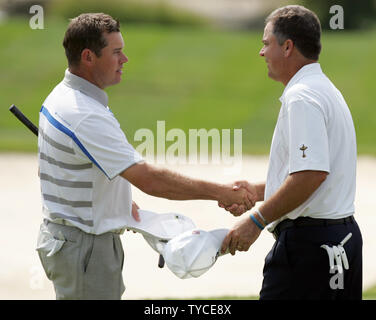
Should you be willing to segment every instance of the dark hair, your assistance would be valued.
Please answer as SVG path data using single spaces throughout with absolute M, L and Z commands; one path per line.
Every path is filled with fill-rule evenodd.
M 265 22 L 266 24 L 270 22 L 273 24 L 273 33 L 281 46 L 287 39 L 291 39 L 296 47 L 301 52 L 303 56 L 309 59 L 318 60 L 321 49 L 321 44 L 320 40 L 321 36 L 321 27 L 320 22 L 316 14 L 303 6 L 295 5 L 290 5 L 275 10 L 266 18 Z
M 68 27 L 64 37 L 63 44 L 68 61 L 68 66 L 79 66 L 82 51 L 87 48 L 91 50 L 99 57 L 101 56 L 101 50 L 108 45 L 102 33 L 120 32 L 120 23 L 107 14 L 101 13 L 84 13 L 72 19 Z

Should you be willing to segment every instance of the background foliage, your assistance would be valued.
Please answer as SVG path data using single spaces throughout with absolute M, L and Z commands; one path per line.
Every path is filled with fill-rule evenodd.
M 104 2 L 84 0 L 77 2 L 70 0 L 38 0 L 46 6 L 45 30 L 32 30 L 29 26 L 30 14 L 26 10 L 30 0 L 11 2 L 20 4 L 18 8 L 3 0 L 3 7 L 11 8 L 12 16 L 0 22 L 0 103 L 0 151 L 36 151 L 36 141 L 7 110 L 12 103 L 18 106 L 37 124 L 39 110 L 45 98 L 63 76 L 66 65 L 62 41 L 70 17 L 85 11 L 104 11 L 122 19 L 122 30 L 126 45 L 125 52 L 129 58 L 121 84 L 107 89 L 110 98 L 109 105 L 119 120 L 130 142 L 134 144 L 134 133 L 141 128 L 148 128 L 155 132 L 157 120 L 166 120 L 166 130 L 177 128 L 183 129 L 188 135 L 188 129 L 243 129 L 243 152 L 267 154 L 280 104 L 279 99 L 284 87 L 268 78 L 264 60 L 257 55 L 261 47 L 262 29 L 249 31 L 223 30 L 213 28 L 194 15 L 172 13 L 174 9 L 162 9 L 157 4 L 144 10 L 129 9 L 136 1 L 112 0 Z M 376 98 L 374 83 L 376 47 L 376 29 L 352 31 L 346 30 L 324 30 L 322 40 L 323 48 L 320 60 L 323 70 L 341 91 L 347 101 L 353 116 L 357 133 L 359 153 L 376 155 L 376 109 L 373 105 Z M 345 25 L 350 10 L 355 10 L 352 5 L 345 5 Z M 370 1 L 356 2 L 358 7 L 366 8 Z M 320 5 L 320 0 L 309 5 Z M 21 17 L 15 13 L 25 13 Z

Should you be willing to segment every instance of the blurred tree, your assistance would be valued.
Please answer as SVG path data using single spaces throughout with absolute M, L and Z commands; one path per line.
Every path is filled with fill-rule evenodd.
M 104 12 L 123 22 L 134 23 L 149 23 L 169 25 L 179 25 L 202 26 L 207 24 L 206 19 L 198 15 L 179 8 L 176 8 L 164 0 L 105 0 L 34 0 L 0 0 L 0 10 L 4 10 L 9 16 L 18 15 L 22 15 L 26 16 L 30 14 L 29 10 L 32 5 L 41 5 L 49 16 L 65 18 L 72 18 L 84 12 Z
M 43 7 L 45 7 L 49 0 L 3 0 L 1 1 L 0 2 L 0 9 L 6 11 L 8 15 L 20 15 L 27 16 L 31 13 L 29 13 L 30 8 L 34 5 L 39 5 Z
M 300 3 L 304 6 L 315 12 L 318 16 L 321 22 L 322 29 L 330 29 L 330 20 L 334 14 L 330 13 L 330 8 L 335 5 L 339 5 L 342 6 L 344 13 L 344 29 L 364 29 L 369 27 L 376 22 L 376 0 L 357 0 L 359 1 L 351 0 L 301 0 Z

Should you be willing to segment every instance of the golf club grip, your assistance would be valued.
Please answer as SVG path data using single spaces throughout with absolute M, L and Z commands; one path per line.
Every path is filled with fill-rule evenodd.
M 161 253 L 159 256 L 158 266 L 159 268 L 163 268 L 165 263 L 165 261 Z
M 37 136 L 38 136 L 38 128 L 22 113 L 13 103 L 12 105 L 9 109 L 23 124 L 27 127 Z

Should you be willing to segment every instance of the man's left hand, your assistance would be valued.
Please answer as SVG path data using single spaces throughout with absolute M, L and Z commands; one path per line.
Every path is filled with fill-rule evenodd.
M 133 200 L 132 202 L 132 211 L 131 213 L 133 218 L 138 222 L 140 222 L 139 212 L 138 211 L 139 207 Z M 127 231 L 130 231 L 128 228 Z M 134 230 L 133 233 L 136 233 Z
M 228 250 L 234 256 L 236 251 L 247 251 L 250 247 L 257 239 L 260 235 L 261 231 L 249 217 L 248 217 L 235 224 L 233 228 L 229 232 L 223 241 L 221 249 L 221 252 L 224 253 Z
M 140 222 L 139 212 L 138 211 L 139 207 L 133 200 L 132 203 L 132 215 L 135 220 L 139 222 Z

